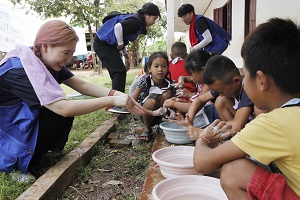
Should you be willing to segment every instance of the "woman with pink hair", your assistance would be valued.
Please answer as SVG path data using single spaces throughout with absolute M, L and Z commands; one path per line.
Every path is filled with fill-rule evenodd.
M 0 161 L 0 171 L 4 171 L 9 172 L 15 169 L 18 169 L 25 173 L 29 172 L 31 167 L 38 164 L 41 159 L 49 150 L 54 151 L 59 151 L 63 150 L 73 123 L 74 116 L 86 114 L 108 106 L 116 106 L 125 107 L 133 114 L 144 114 L 145 109 L 127 95 L 121 92 L 109 89 L 92 83 L 86 82 L 77 77 L 65 67 L 71 60 L 79 39 L 74 30 L 69 25 L 62 21 L 58 20 L 52 20 L 42 25 L 37 34 L 32 48 L 25 46 L 17 45 L 15 49 L 7 54 L 0 64 L 0 150 L 1 154 Z M 77 100 L 66 100 L 63 89 L 58 85 L 62 83 L 85 95 L 95 97 L 91 99 Z

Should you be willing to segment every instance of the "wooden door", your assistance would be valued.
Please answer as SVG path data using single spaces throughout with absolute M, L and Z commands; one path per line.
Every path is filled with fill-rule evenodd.
M 250 33 L 256 28 L 256 0 L 245 0 L 245 30 L 244 37 L 245 37 Z

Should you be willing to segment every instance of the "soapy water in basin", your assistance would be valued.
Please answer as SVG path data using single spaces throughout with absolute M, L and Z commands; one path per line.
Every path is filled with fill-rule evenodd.
M 169 156 L 167 155 L 160 158 L 160 160 L 164 162 L 166 162 L 172 164 L 177 164 L 184 165 L 189 164 L 193 165 L 193 158 L 191 154 L 191 156 L 183 155 L 178 155 L 175 157 L 171 155 Z

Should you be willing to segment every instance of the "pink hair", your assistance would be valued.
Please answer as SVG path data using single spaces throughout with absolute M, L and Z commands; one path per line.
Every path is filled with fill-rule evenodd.
M 41 57 L 40 52 L 41 45 L 44 44 L 52 46 L 62 46 L 67 44 L 71 41 L 76 41 L 76 43 L 79 39 L 76 33 L 73 28 L 63 21 L 59 20 L 53 20 L 48 22 L 47 22 L 41 26 L 36 36 L 33 47 L 33 51 L 36 56 L 40 58 Z

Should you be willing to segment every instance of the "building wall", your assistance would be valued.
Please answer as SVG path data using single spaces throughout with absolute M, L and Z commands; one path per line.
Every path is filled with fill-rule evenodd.
M 298 23 L 300 23 L 300 16 L 299 12 L 300 10 L 300 1 L 298 0 L 290 0 L 286 1 L 278 0 L 267 0 L 261 1 L 257 0 L 257 24 L 259 24 L 265 22 L 270 18 L 275 17 L 285 18 L 289 18 Z

